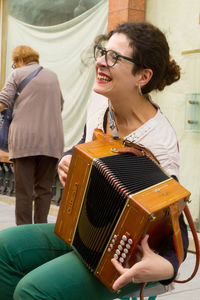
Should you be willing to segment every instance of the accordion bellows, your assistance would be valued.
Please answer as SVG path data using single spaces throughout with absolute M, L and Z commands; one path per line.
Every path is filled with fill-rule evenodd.
M 152 248 L 156 250 L 162 242 L 166 235 L 172 232 L 172 227 L 169 210 L 169 206 L 182 200 L 187 200 L 191 194 L 175 180 L 167 175 L 152 159 L 147 156 L 142 156 L 138 157 L 128 153 L 119 154 L 116 150 L 123 147 L 121 141 L 117 141 L 105 135 L 105 138 L 98 139 L 92 142 L 79 145 L 75 147 L 65 187 L 62 198 L 55 229 L 55 233 L 63 239 L 68 244 L 72 246 L 86 265 L 108 288 L 112 290 L 112 284 L 119 275 L 111 263 L 111 258 L 115 257 L 119 262 L 125 266 L 131 266 L 136 262 L 138 254 L 138 245 L 145 234 L 149 233 L 149 243 Z

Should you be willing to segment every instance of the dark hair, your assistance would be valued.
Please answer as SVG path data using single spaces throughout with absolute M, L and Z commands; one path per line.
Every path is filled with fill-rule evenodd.
M 134 64 L 133 70 L 133 74 L 135 74 L 139 71 L 144 68 L 148 68 L 153 71 L 153 75 L 150 81 L 146 85 L 142 87 L 142 91 L 144 94 L 152 91 L 153 90 L 163 90 L 167 84 L 169 85 L 176 81 L 180 79 L 180 68 L 174 60 L 170 58 L 169 50 L 169 46 L 165 36 L 163 32 L 152 24 L 145 22 L 139 23 L 126 23 L 119 25 L 113 30 L 112 30 L 106 35 L 102 35 L 98 37 L 95 42 L 98 44 L 104 41 L 108 41 L 113 34 L 118 33 L 122 33 L 126 35 L 130 41 L 130 45 L 133 49 L 133 53 L 132 57 L 141 64 L 139 65 Z

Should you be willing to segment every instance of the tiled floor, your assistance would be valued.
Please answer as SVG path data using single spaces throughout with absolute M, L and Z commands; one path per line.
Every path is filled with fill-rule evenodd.
M 13 203 L 12 199 L 7 198 L 6 201 L 2 201 L 1 196 L 0 197 L 0 230 L 13 226 L 15 226 L 15 207 L 13 204 Z M 48 218 L 48 222 L 55 222 L 56 220 L 56 216 L 49 215 Z

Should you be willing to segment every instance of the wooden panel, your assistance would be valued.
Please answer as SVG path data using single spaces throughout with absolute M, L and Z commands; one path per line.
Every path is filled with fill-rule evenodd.
M 137 203 L 142 207 L 144 207 L 151 213 L 158 211 L 163 208 L 166 204 L 169 205 L 174 204 L 172 203 L 177 202 L 182 199 L 188 199 L 190 195 L 190 192 L 183 187 L 175 180 L 171 178 L 170 179 L 160 183 L 155 186 L 149 188 L 136 194 L 132 195 L 132 196 Z
M 76 156 L 76 150 L 75 148 L 67 178 L 61 201 L 57 220 L 55 228 L 55 233 L 63 239 L 67 244 L 72 245 L 74 234 L 76 227 L 76 225 L 80 211 L 82 200 L 83 199 L 91 166 L 92 161 L 88 157 L 82 156 Z

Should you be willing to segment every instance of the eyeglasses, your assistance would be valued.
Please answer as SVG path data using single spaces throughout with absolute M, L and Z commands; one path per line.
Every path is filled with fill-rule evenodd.
M 116 64 L 119 58 L 122 58 L 138 65 L 142 65 L 140 63 L 133 59 L 119 54 L 113 50 L 107 50 L 101 46 L 99 45 L 95 45 L 94 48 L 94 57 L 96 61 L 99 57 L 105 56 L 105 59 L 107 66 L 112 67 Z
M 16 67 L 14 62 L 12 65 L 12 69 L 15 69 Z

